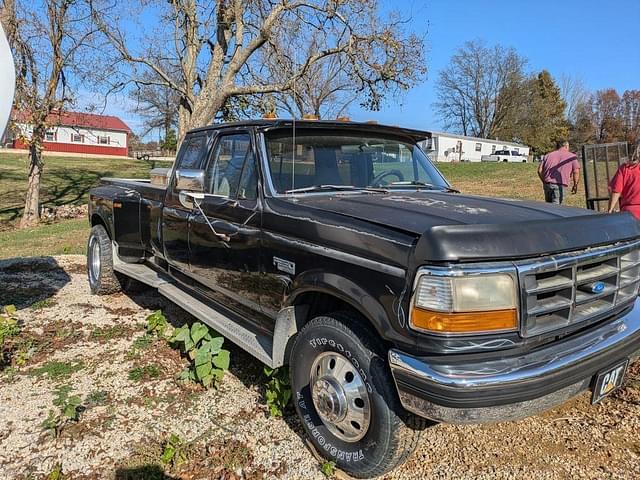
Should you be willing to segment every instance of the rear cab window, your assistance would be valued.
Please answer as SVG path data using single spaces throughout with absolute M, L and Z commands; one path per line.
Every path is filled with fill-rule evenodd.
M 182 169 L 197 169 L 202 168 L 203 163 L 206 158 L 211 136 L 211 134 L 205 132 L 192 135 L 187 135 L 181 146 L 176 163 L 177 168 Z

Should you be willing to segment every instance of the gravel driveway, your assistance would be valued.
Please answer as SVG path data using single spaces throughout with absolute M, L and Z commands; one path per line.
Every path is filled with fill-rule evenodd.
M 190 315 L 151 291 L 100 297 L 90 295 L 82 255 L 0 261 L 0 304 L 15 303 L 23 332 L 9 342 L 14 365 L 0 368 L 0 479 L 44 478 L 52 472 L 61 470 L 65 478 L 151 479 L 248 478 L 324 479 L 319 463 L 306 448 L 295 413 L 290 409 L 283 418 L 269 418 L 265 405 L 262 369 L 256 360 L 230 344 L 232 363 L 219 388 L 208 391 L 176 381 L 185 360 L 163 340 L 145 337 L 145 317 L 160 308 L 174 326 L 192 320 Z M 624 388 L 597 406 L 590 406 L 588 394 L 544 415 L 519 422 L 477 426 L 438 425 L 425 431 L 420 447 L 405 465 L 385 478 L 396 479 L 559 478 L 640 479 L 640 362 L 632 366 Z M 56 437 L 41 426 L 54 406 L 54 390 L 67 384 L 83 400 L 80 421 L 66 424 Z M 161 457 L 170 435 L 176 435 L 181 460 L 164 466 Z

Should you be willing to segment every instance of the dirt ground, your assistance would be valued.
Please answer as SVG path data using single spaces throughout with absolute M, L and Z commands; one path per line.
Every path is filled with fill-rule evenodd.
M 90 295 L 84 269 L 84 256 L 69 256 L 0 261 L 0 304 L 16 303 L 21 333 L 5 342 L 5 365 L 0 364 L 0 479 L 95 479 L 237 479 L 244 478 L 323 479 L 319 464 L 304 445 L 301 426 L 291 408 L 283 418 L 269 418 L 264 398 L 264 380 L 260 364 L 231 344 L 231 368 L 216 391 L 182 384 L 175 378 L 186 362 L 164 340 L 145 337 L 145 317 L 160 308 L 174 326 L 193 320 L 190 315 L 151 291 L 100 297 Z M 500 478 L 559 479 L 580 478 L 603 479 L 640 479 L 640 362 L 631 367 L 624 387 L 597 406 L 590 406 L 588 394 L 544 415 L 513 423 L 476 426 L 437 425 L 425 431 L 419 448 L 406 464 L 385 478 L 392 479 L 455 479 Z M 64 424 L 57 437 L 42 426 L 50 411 L 54 409 L 54 390 L 66 384 L 82 399 L 80 421 Z M 161 458 L 171 434 L 177 436 L 175 461 L 165 465 Z

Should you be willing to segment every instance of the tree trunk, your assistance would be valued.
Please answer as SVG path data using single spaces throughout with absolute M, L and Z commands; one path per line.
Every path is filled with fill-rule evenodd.
M 191 119 L 191 113 L 189 109 L 184 106 L 185 105 L 180 104 L 178 108 L 178 121 L 177 144 L 177 150 L 179 150 L 184 137 L 187 132 L 189 128 L 189 124 Z
M 18 228 L 23 228 L 35 225 L 39 222 L 40 218 L 39 202 L 40 192 L 40 183 L 43 167 L 41 145 L 36 141 L 29 146 L 30 164 L 28 182 L 28 187 L 26 196 L 24 212 Z

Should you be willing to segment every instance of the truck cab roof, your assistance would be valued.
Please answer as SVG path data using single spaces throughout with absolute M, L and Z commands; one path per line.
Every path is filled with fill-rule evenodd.
M 424 140 L 432 137 L 432 132 L 424 130 L 413 129 L 370 122 L 361 122 L 334 120 L 315 120 L 271 119 L 254 119 L 227 123 L 213 124 L 207 126 L 192 130 L 188 133 L 231 128 L 255 128 L 261 131 L 266 131 L 281 128 L 292 128 L 295 122 L 296 128 L 300 128 L 349 129 L 409 137 L 416 142 Z

